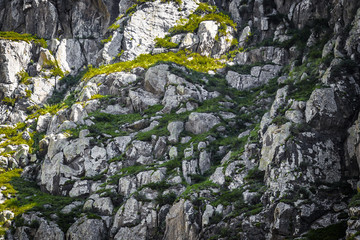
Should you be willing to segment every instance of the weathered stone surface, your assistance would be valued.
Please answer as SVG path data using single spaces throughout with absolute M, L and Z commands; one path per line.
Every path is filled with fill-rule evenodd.
M 199 24 L 198 34 L 199 38 L 199 42 L 198 51 L 201 55 L 206 56 L 210 56 L 215 43 L 215 38 L 218 32 L 218 26 L 217 22 L 213 21 L 204 21 Z
M 169 212 L 166 217 L 166 228 L 165 232 L 164 239 L 168 240 L 172 239 L 183 240 L 193 240 L 197 239 L 197 234 L 200 228 L 198 224 L 193 217 L 194 215 L 194 210 L 192 204 L 188 201 L 182 200 L 172 206 Z
M 76 221 L 69 229 L 66 234 L 66 239 L 73 240 L 87 239 L 92 240 L 103 240 L 107 239 L 107 234 L 106 227 L 103 221 L 99 219 L 87 219 L 86 216 L 85 216 Z
M 145 76 L 145 81 L 144 85 L 145 89 L 146 90 L 153 93 L 154 94 L 160 94 L 164 93 L 165 89 L 165 86 L 167 82 L 167 75 L 169 74 L 168 70 L 169 66 L 164 64 L 160 65 L 158 65 L 149 69 L 146 73 Z
M 170 136 L 168 138 L 169 142 L 172 143 L 177 143 L 180 134 L 184 129 L 184 123 L 179 121 L 174 121 L 176 122 L 170 122 L 167 127 L 170 133 Z
M 225 183 L 225 176 L 223 172 L 224 167 L 220 167 L 216 168 L 215 172 L 210 176 L 210 180 L 213 182 L 217 184 L 222 185 Z
M 210 130 L 211 128 L 220 123 L 219 119 L 213 115 L 208 113 L 200 113 L 192 112 L 189 116 L 189 120 L 186 122 L 185 127 L 186 131 L 190 131 L 194 134 L 201 134 L 205 132 Z
M 193 51 L 195 51 L 199 43 L 199 37 L 196 35 L 192 33 L 187 33 L 183 38 L 179 47 L 181 49 L 187 49 Z
M 56 59 L 61 68 L 64 72 L 75 73 L 79 71 L 81 67 L 85 66 L 85 60 L 84 56 L 82 52 L 81 46 L 78 40 L 72 39 L 64 39 L 59 42 L 55 56 Z
M 239 90 L 244 90 L 253 88 L 261 86 L 267 83 L 278 74 L 281 69 L 281 67 L 276 65 L 265 65 L 262 67 L 253 67 L 250 75 L 242 74 L 237 73 L 233 71 L 229 71 L 226 76 L 227 81 L 230 86 Z
M 284 147 L 284 145 L 287 139 L 290 135 L 290 129 L 291 123 L 287 123 L 283 125 L 279 127 L 280 126 L 273 125 L 269 126 L 269 127 L 264 135 L 263 140 L 263 146 L 261 150 L 261 157 L 259 167 L 259 169 L 264 170 L 266 169 L 267 165 L 271 162 L 274 157 L 276 153 L 280 151 L 279 149 Z
M 4 97 L 11 97 L 11 96 L 18 85 L 18 79 L 17 75 L 20 71 L 24 71 L 27 67 L 30 62 L 32 55 L 31 51 L 32 45 L 28 43 L 23 41 L 17 42 L 12 41 L 0 40 L 0 100 Z
M 123 45 L 124 52 L 121 57 L 122 60 L 132 60 L 138 55 L 151 52 L 155 44 L 154 38 L 158 37 L 162 38 L 171 27 L 175 25 L 177 20 L 181 18 L 189 15 L 191 11 L 195 10 L 197 6 L 196 3 L 190 0 L 186 0 L 182 2 L 181 7 L 182 11 L 178 11 L 178 6 L 174 4 L 161 3 L 161 1 L 150 2 L 138 10 L 130 17 L 129 21 L 124 30 Z
M 65 235 L 61 230 L 56 224 L 52 222 L 48 222 L 42 221 L 40 225 L 35 234 L 34 239 L 38 240 L 42 239 L 57 240 L 63 240 L 65 237 Z
M 335 99 L 334 90 L 331 88 L 324 88 L 322 89 L 318 89 L 314 90 L 306 104 L 306 108 L 305 112 L 306 122 L 320 129 L 325 129 L 337 125 L 342 119 L 338 119 L 337 112 L 338 108 Z

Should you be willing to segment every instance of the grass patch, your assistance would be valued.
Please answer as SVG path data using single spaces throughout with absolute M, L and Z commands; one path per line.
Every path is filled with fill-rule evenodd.
M 6 31 L 8 32 L 0 32 L 0 39 L 15 41 L 24 41 L 28 43 L 33 42 L 36 44 L 40 45 L 41 47 L 46 48 L 48 47 L 46 42 L 44 39 L 40 38 L 39 38 L 35 35 L 27 34 L 29 33 L 21 34 L 16 32 L 10 31 Z
M 204 21 L 215 21 L 220 24 L 219 30 L 220 35 L 226 35 L 226 31 L 228 26 L 229 26 L 236 30 L 236 23 L 233 22 L 229 16 L 221 12 L 217 11 L 217 7 L 209 5 L 203 2 L 194 13 L 189 15 L 188 19 L 180 19 L 180 24 L 175 26 L 168 31 L 173 35 L 180 33 L 195 32 L 198 28 L 200 23 Z
M 179 45 L 170 41 L 170 37 L 168 36 L 169 37 L 161 38 L 155 38 L 155 44 L 156 42 L 155 46 L 158 47 L 167 48 L 167 49 L 179 47 L 177 46 Z
M 224 67 L 224 64 L 215 59 L 208 57 L 204 57 L 197 53 L 189 53 L 183 50 L 176 53 L 171 52 L 154 55 L 148 54 L 143 54 L 139 56 L 135 59 L 131 61 L 114 63 L 109 65 L 101 66 L 97 68 L 90 67 L 83 77 L 86 80 L 91 78 L 97 75 L 104 74 L 109 74 L 113 72 L 129 71 L 134 68 L 139 67 L 148 68 L 155 64 L 159 62 L 165 61 L 172 62 L 182 65 L 194 70 L 202 72 L 206 72 L 210 70 L 215 70 Z
M 7 210 L 14 212 L 15 216 L 20 216 L 21 214 L 31 210 L 32 211 L 40 211 L 45 218 L 50 219 L 50 215 L 55 213 L 59 215 L 59 219 L 58 223 L 60 228 L 65 232 L 74 221 L 75 214 L 73 215 L 60 214 L 60 210 L 65 206 L 76 200 L 72 198 L 68 197 L 56 196 L 42 192 L 36 184 L 36 183 L 27 181 L 21 178 L 20 175 L 22 171 L 21 169 L 16 169 L 9 171 L 0 173 L 0 186 L 6 186 L 7 190 L 2 193 L 9 194 L 17 197 L 6 200 L 4 204 L 0 205 L 0 211 Z
M 310 240 L 335 240 L 342 239 L 346 236 L 346 232 L 347 226 L 346 221 L 331 225 L 327 227 L 314 230 L 310 230 L 305 236 Z

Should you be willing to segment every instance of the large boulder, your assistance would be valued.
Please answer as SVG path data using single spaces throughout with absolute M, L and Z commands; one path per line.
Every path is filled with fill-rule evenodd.
M 181 240 L 193 240 L 198 239 L 198 235 L 200 228 L 199 224 L 196 222 L 195 211 L 193 206 L 190 201 L 186 201 L 181 199 L 178 203 L 174 204 L 169 211 L 166 217 L 166 228 L 164 238 L 164 240 L 174 240 L 172 239 Z
M 198 50 L 197 50 L 201 55 L 206 56 L 210 56 L 216 40 L 215 39 L 218 33 L 218 29 L 219 27 L 217 22 L 215 21 L 204 21 L 199 24 L 198 34 L 199 38 L 199 43 Z
M 189 0 L 182 1 L 181 5 L 170 3 L 163 3 L 159 0 L 153 2 L 151 1 L 137 9 L 137 11 L 132 14 L 124 30 L 123 45 L 124 52 L 121 56 L 121 60 L 132 60 L 141 54 L 150 53 L 155 44 L 155 37 L 163 38 L 171 27 L 175 26 L 180 18 L 185 18 L 198 7 L 195 1 Z M 179 9 L 183 9 L 180 12 Z
M 208 131 L 216 125 L 220 123 L 220 122 L 219 118 L 209 113 L 202 113 L 192 112 L 189 116 L 189 118 L 185 125 L 185 129 L 190 132 L 194 134 L 201 134 Z
M 32 49 L 32 45 L 24 41 L 15 42 L 15 41 L 0 40 L 0 100 L 4 97 L 11 97 L 11 96 L 18 85 L 18 78 L 17 74 L 21 71 L 25 70 L 30 62 L 32 55 L 31 51 Z
M 169 66 L 164 64 L 162 64 L 151 68 L 149 68 L 145 75 L 145 81 L 144 85 L 145 89 L 146 90 L 154 94 L 160 94 L 164 93 L 168 75 L 169 74 L 168 70 Z
M 71 240 L 79 240 L 83 239 L 94 240 L 103 240 L 108 239 L 107 236 L 107 231 L 105 223 L 100 219 L 88 219 L 87 217 L 83 217 L 79 219 L 68 229 L 68 230 L 66 234 L 66 239 Z

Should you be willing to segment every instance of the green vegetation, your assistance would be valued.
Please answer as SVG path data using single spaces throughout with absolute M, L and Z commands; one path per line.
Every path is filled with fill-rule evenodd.
M 179 47 L 177 46 L 179 45 L 170 41 L 170 37 L 168 36 L 164 38 L 155 38 L 156 46 L 157 47 L 167 48 L 167 49 Z
M 4 210 L 11 210 L 17 217 L 16 222 L 19 223 L 23 222 L 20 217 L 21 214 L 30 211 L 40 211 L 44 217 L 50 219 L 50 215 L 55 213 L 59 216 L 58 221 L 59 227 L 65 232 L 75 220 L 74 217 L 80 213 L 76 212 L 73 212 L 69 214 L 61 214 L 60 210 L 65 206 L 76 200 L 69 197 L 55 196 L 42 192 L 36 184 L 36 183 L 27 181 L 21 178 L 20 175 L 22 170 L 17 169 L 5 172 L 4 170 L 0 170 L 0 186 L 7 186 L 7 190 L 1 192 L 5 195 L 10 194 L 15 198 L 7 199 L 4 204 L 0 205 L 0 212 Z M 6 229 L 0 229 L 0 236 L 4 231 Z M 17 224 L 17 226 L 21 226 L 21 224 Z M 4 223 L 0 223 L 1 226 Z
M 179 33 L 194 32 L 198 29 L 200 23 L 204 21 L 208 21 L 210 20 L 218 22 L 220 24 L 219 31 L 220 35 L 226 35 L 227 26 L 229 26 L 236 30 L 236 24 L 232 21 L 230 17 L 221 12 L 219 12 L 215 6 L 212 6 L 205 3 L 201 3 L 195 12 L 186 19 L 181 19 L 180 24 L 175 26 L 168 31 L 174 35 Z
M 310 240 L 336 240 L 345 238 L 347 226 L 346 221 L 335 224 L 331 225 L 327 227 L 314 230 L 310 230 L 305 236 Z
M 32 139 L 28 140 L 23 139 L 23 134 L 26 130 L 26 124 L 22 122 L 15 125 L 16 126 L 11 126 L 1 127 L 0 130 L 0 134 L 5 134 L 6 138 L 7 139 L 0 144 L 0 148 L 4 148 L 8 146 L 9 145 L 17 145 L 24 144 L 29 145 L 31 148 L 33 144 L 34 143 Z M 8 154 L 5 150 L 5 152 L 1 154 Z
M 353 196 L 349 204 L 349 207 L 355 207 L 360 206 L 360 192 L 357 193 L 357 194 Z
M 26 34 L 21 34 L 16 32 L 10 31 L 6 32 L 0 32 L 0 39 L 15 41 L 24 41 L 28 43 L 33 42 L 36 44 L 39 44 L 41 47 L 46 48 L 48 47 L 46 41 L 43 39 L 33 35 L 25 33 Z
M 104 113 L 97 111 L 90 113 L 89 116 L 95 124 L 88 127 L 88 129 L 90 132 L 89 136 L 91 137 L 95 137 L 95 138 L 104 134 L 110 135 L 110 136 L 114 137 L 119 136 L 124 134 L 125 133 L 121 133 L 120 128 L 123 124 L 128 123 L 132 123 L 143 118 L 142 117 L 139 113 L 130 114 L 126 114 L 116 115 Z
M 19 72 L 18 75 L 21 84 L 29 85 L 32 82 L 28 81 L 30 80 L 30 77 L 28 73 L 24 70 L 23 70 Z
M 108 38 L 101 40 L 101 43 L 104 44 L 110 42 L 112 39 L 113 35 L 110 35 Z
M 3 103 L 9 106 L 14 107 L 17 100 L 17 98 L 4 97 L 2 100 Z
M 191 69 L 202 72 L 206 72 L 210 70 L 215 70 L 224 67 L 224 64 L 219 62 L 219 61 L 211 58 L 202 56 L 197 53 L 188 53 L 182 50 L 176 53 L 171 52 L 158 54 L 157 55 L 143 54 L 139 56 L 135 59 L 131 61 L 124 62 L 120 62 L 113 64 L 102 66 L 98 68 L 94 68 L 90 67 L 83 77 L 83 79 L 87 80 L 97 75 L 104 74 L 108 74 L 113 72 L 128 71 L 134 68 L 139 67 L 148 68 L 159 62 L 173 62 L 178 64 L 183 65 Z
M 130 15 L 130 16 L 135 12 L 138 5 L 136 4 L 133 5 L 129 8 L 126 10 L 126 15 Z
M 116 30 L 121 27 L 119 26 L 121 25 L 117 24 L 115 23 L 117 22 L 114 23 L 107 28 L 110 30 Z

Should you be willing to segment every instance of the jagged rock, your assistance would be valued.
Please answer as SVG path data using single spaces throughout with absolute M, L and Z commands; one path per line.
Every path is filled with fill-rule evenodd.
M 187 33 L 183 38 L 179 47 L 181 49 L 187 49 L 191 51 L 195 51 L 196 50 L 199 43 L 199 37 L 196 35 L 192 33 Z
M 144 85 L 145 89 L 146 90 L 153 93 L 154 94 L 160 94 L 164 93 L 165 89 L 165 86 L 167 82 L 167 76 L 169 72 L 168 71 L 169 66 L 164 64 L 163 64 L 150 68 L 149 68 L 145 75 Z
M 167 146 L 166 137 L 164 136 L 161 137 L 160 136 L 154 147 L 154 152 L 155 158 L 159 158 L 158 159 L 164 156 L 167 149 Z
M 214 211 L 214 208 L 210 205 L 206 205 L 206 208 L 202 216 L 202 227 L 203 227 L 209 224 L 210 223 L 210 219 L 213 215 Z
M 287 63 L 288 58 L 288 54 L 286 50 L 281 48 L 269 47 L 261 47 L 253 50 L 248 51 L 237 54 L 236 59 L 237 63 L 241 65 L 244 64 L 252 64 L 260 62 L 271 62 L 274 64 L 279 65 L 283 65 Z
M 132 177 L 127 176 L 119 179 L 118 191 L 125 196 L 128 196 L 136 191 L 137 183 L 136 179 Z
M 74 201 L 76 202 L 73 202 L 70 204 L 64 207 L 61 211 L 61 213 L 66 214 L 68 214 L 73 210 L 79 207 L 80 205 L 81 207 L 83 203 L 79 201 Z
M 120 229 L 115 236 L 114 239 L 119 240 L 135 239 L 140 240 L 146 240 L 147 233 L 147 229 L 146 226 L 142 225 L 137 225 L 139 226 L 131 227 L 133 228 L 125 227 L 120 228 Z
M 269 127 L 263 137 L 263 146 L 261 150 L 261 157 L 259 167 L 260 170 L 265 170 L 267 166 L 273 159 L 276 153 L 280 151 L 281 148 L 284 148 L 284 145 L 287 139 L 290 135 L 290 131 L 291 123 L 286 123 L 286 124 L 279 126 L 281 127 L 274 125 L 269 126 Z
M 199 165 L 200 173 L 203 174 L 210 169 L 211 165 L 211 155 L 206 151 L 202 151 L 199 156 Z
M 251 29 L 250 26 L 246 26 L 242 31 L 242 32 L 239 38 L 239 47 L 244 47 L 246 42 L 248 39 L 251 33 Z
M 271 79 L 275 77 L 281 69 L 281 67 L 276 65 L 265 65 L 262 67 L 253 67 L 251 71 L 251 75 L 246 75 L 237 73 L 233 71 L 229 71 L 226 76 L 226 79 L 229 85 L 239 90 L 244 90 L 253 88 L 258 87 L 267 83 Z
M 183 11 L 179 11 L 179 6 L 173 4 L 161 3 L 161 1 L 149 2 L 144 6 L 136 11 L 130 18 L 124 30 L 123 46 L 124 52 L 121 57 L 122 60 L 132 60 L 138 55 L 151 52 L 152 49 L 155 44 L 155 38 L 158 37 L 162 38 L 170 28 L 176 25 L 176 23 L 180 18 L 188 16 L 191 12 L 195 10 L 197 6 L 196 3 L 190 0 L 184 0 L 180 7 Z
M 324 88 L 322 89 L 315 89 L 306 104 L 306 108 L 305 112 L 306 122 L 310 124 L 319 129 L 325 129 L 331 127 L 335 127 L 343 120 L 340 118 L 338 118 L 337 113 L 338 108 L 335 99 L 334 89 L 330 88 Z
M 88 220 L 86 216 L 77 220 L 68 230 L 66 234 L 66 239 L 73 240 L 87 239 L 92 240 L 103 240 L 107 239 L 107 234 L 106 227 L 103 221 L 99 219 L 89 219 Z
M 273 231 L 275 230 L 281 235 L 286 235 L 290 234 L 292 230 L 292 226 L 290 225 L 292 217 L 293 217 L 293 210 L 291 206 L 285 203 L 279 202 L 281 203 L 278 203 L 274 211 L 274 220 Z
M 25 70 L 30 62 L 32 55 L 31 51 L 33 46 L 29 43 L 22 41 L 18 42 L 12 41 L 0 40 L 0 100 L 4 97 L 11 97 L 11 96 L 18 85 L 18 78 L 17 74 L 21 71 Z
M 101 53 L 101 56 L 105 63 L 108 64 L 112 62 L 118 55 L 121 51 L 121 43 L 123 39 L 123 34 L 119 33 L 118 31 L 114 31 L 110 41 L 104 44 L 104 46 Z
M 69 195 L 71 197 L 75 197 L 82 196 L 86 195 L 90 193 L 90 182 L 87 180 L 82 180 L 84 181 L 79 181 L 75 182 L 75 183 L 72 189 L 70 190 Z
M 107 197 L 99 197 L 99 195 L 98 194 L 94 194 L 89 197 L 90 200 L 91 198 L 94 202 L 92 204 L 92 208 L 97 212 L 102 215 L 112 215 L 114 208 L 111 198 Z
M 210 176 L 210 180 L 215 183 L 221 185 L 223 185 L 225 182 L 225 176 L 223 172 L 224 168 L 223 167 L 219 167 L 217 168 L 216 168 L 215 172 Z
M 186 122 L 185 127 L 186 131 L 190 131 L 194 134 L 201 134 L 210 130 L 211 128 L 220 123 L 219 119 L 213 115 L 208 113 L 200 113 L 192 112 L 189 116 L 189 120 Z
M 173 146 L 172 146 L 169 151 L 169 156 L 170 160 L 176 159 L 178 155 L 177 147 Z
M 286 107 L 284 106 L 287 102 L 287 100 L 286 99 L 288 94 L 289 88 L 290 87 L 286 86 L 285 87 L 278 89 L 276 95 L 275 99 L 272 105 L 269 113 L 269 117 L 273 118 L 277 116 L 278 112 L 281 108 Z
M 204 21 L 199 24 L 198 34 L 199 38 L 199 42 L 198 51 L 201 55 L 206 56 L 210 56 L 215 43 L 215 38 L 218 32 L 218 23 L 214 21 Z
M 51 222 L 42 221 L 40 224 L 39 228 L 38 228 L 34 237 L 34 239 L 42 239 L 57 240 L 61 240 L 65 239 L 65 235 L 61 230 L 55 223 Z
M 85 65 L 85 59 L 82 53 L 81 45 L 80 44 L 78 40 L 72 39 L 64 39 L 60 41 L 56 52 L 55 57 L 62 70 L 65 72 L 73 73 L 77 73 L 80 69 L 82 67 Z
M 44 132 L 46 131 L 49 124 L 51 120 L 51 116 L 50 113 L 47 113 L 47 114 L 39 116 L 37 123 L 36 130 L 38 132 Z
M 193 240 L 197 239 L 197 235 L 199 231 L 199 226 L 194 217 L 195 212 L 192 204 L 188 201 L 181 199 L 178 203 L 174 204 L 170 209 L 166 217 L 166 228 L 164 238 L 166 240 L 174 239 L 181 240 Z
M 183 122 L 177 121 L 173 122 L 170 122 L 167 127 L 168 131 L 170 132 L 170 136 L 168 138 L 169 142 L 172 143 L 177 143 L 180 133 L 184 130 L 184 126 Z
M 142 111 L 146 109 L 150 106 L 151 106 L 155 105 L 159 103 L 159 99 L 151 93 L 148 92 L 141 89 L 140 89 L 136 91 L 130 90 L 129 93 L 129 97 L 131 101 L 132 108 L 136 111 Z
M 140 209 L 140 205 L 138 201 L 134 198 L 129 198 L 126 202 L 123 207 L 118 210 L 114 218 L 114 222 L 112 227 L 111 229 L 111 233 L 115 234 L 119 228 L 129 226 L 127 227 L 133 226 L 139 223 L 140 219 L 140 215 L 139 217 L 138 212 Z
M 182 161 L 182 169 L 183 175 L 185 179 L 188 184 L 191 184 L 191 175 L 197 174 L 197 166 L 198 164 L 196 160 L 192 160 L 188 161 Z

